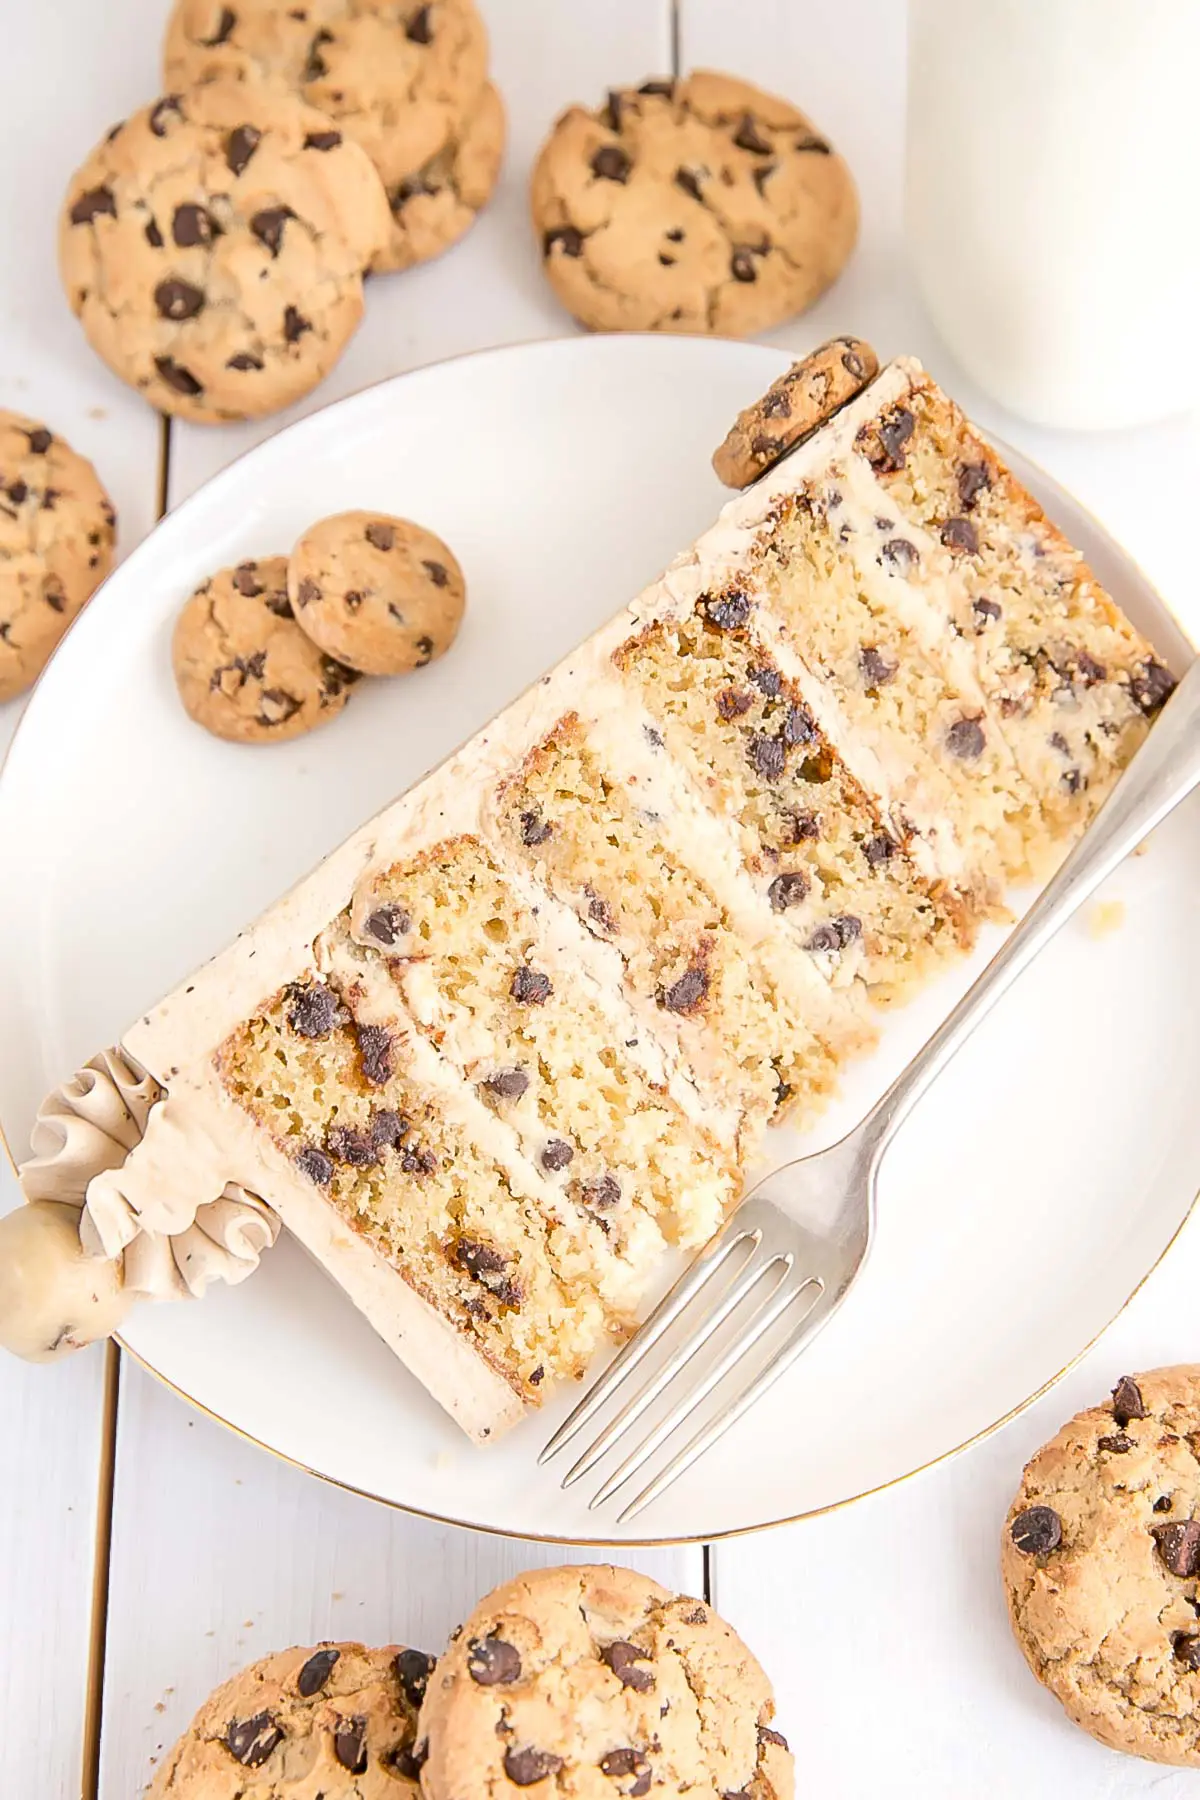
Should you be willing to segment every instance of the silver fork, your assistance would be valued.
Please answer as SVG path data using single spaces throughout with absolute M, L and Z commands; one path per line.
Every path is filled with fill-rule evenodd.
M 642 1512 L 717 1442 L 789 1368 L 841 1305 L 864 1263 L 871 1242 L 879 1168 L 904 1119 L 987 1013 L 1063 924 L 1142 840 L 1200 783 L 1200 666 L 1197 660 L 1183 678 L 1148 738 L 1082 839 L 983 972 L 928 1042 L 855 1129 L 833 1146 L 777 1170 L 756 1187 L 644 1322 L 546 1444 L 538 1462 L 554 1458 L 614 1398 L 629 1396 L 568 1471 L 561 1486 L 568 1487 L 592 1470 L 671 1387 L 669 1408 L 604 1481 L 590 1505 L 595 1509 L 624 1487 L 728 1378 L 755 1347 L 788 1328 L 771 1353 L 618 1515 L 621 1524 Z M 660 1343 L 670 1352 L 654 1372 L 630 1393 L 632 1374 Z M 714 1352 L 689 1380 L 684 1377 L 710 1343 Z M 736 1319 L 737 1324 L 718 1341 L 723 1326 Z

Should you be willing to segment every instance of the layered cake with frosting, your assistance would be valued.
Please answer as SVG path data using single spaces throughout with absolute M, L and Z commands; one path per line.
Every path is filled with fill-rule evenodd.
M 632 1325 L 671 1248 L 700 1245 L 734 1206 L 769 1125 L 813 1119 L 846 1061 L 872 1044 L 874 1013 L 967 947 L 1010 883 L 1044 875 L 1099 806 L 1171 689 L 1171 677 L 1039 507 L 917 363 L 899 360 L 746 492 L 628 608 L 421 783 L 358 832 L 236 942 L 128 1031 L 121 1049 L 161 1087 L 138 1145 L 96 1176 L 86 1192 L 90 1228 L 110 1257 L 141 1234 L 180 1235 L 221 1196 L 266 1202 L 473 1438 L 495 1436 Z

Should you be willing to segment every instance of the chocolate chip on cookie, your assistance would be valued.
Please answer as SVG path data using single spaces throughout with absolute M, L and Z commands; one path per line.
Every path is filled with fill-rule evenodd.
M 342 711 L 359 674 L 320 650 L 295 622 L 287 592 L 287 561 L 281 557 L 266 557 L 224 569 L 200 586 L 187 602 L 176 624 L 172 661 L 177 685 L 187 713 L 215 736 L 242 744 L 294 739 Z
M 262 1659 L 227 1680 L 209 1698 L 158 1768 L 146 1800 L 186 1800 L 203 1795 L 236 1794 L 243 1800 L 278 1800 L 300 1780 L 305 1792 L 330 1800 L 359 1800 L 360 1796 L 386 1793 L 395 1800 L 417 1800 L 422 1752 L 416 1729 L 418 1702 L 395 1676 L 401 1659 L 420 1655 L 395 1645 L 370 1650 L 356 1642 L 285 1651 Z M 367 1770 L 383 1772 L 367 1779 Z
M 1196 1683 L 1200 1660 L 1200 1466 L 1200 1366 L 1184 1365 L 1121 1378 L 1109 1401 L 1076 1415 L 1027 1465 L 1002 1536 L 1002 1566 L 1013 1630 L 1030 1666 L 1078 1725 L 1115 1749 L 1167 1763 L 1200 1767 L 1200 1719 Z
M 726 486 L 742 489 L 758 478 L 787 451 L 802 442 L 868 385 L 878 371 L 878 360 L 871 346 L 862 340 L 845 336 L 831 339 L 789 368 L 760 398 L 740 413 L 712 459 L 714 470 Z
M 0 704 L 31 686 L 71 622 L 109 571 L 113 555 L 116 513 L 91 464 L 41 424 L 22 415 L 0 410 Z
M 333 365 L 362 317 L 362 271 L 379 254 L 391 231 L 386 195 L 366 153 L 348 139 L 320 154 L 310 146 L 330 125 L 326 116 L 286 93 L 228 79 L 211 82 L 143 109 L 97 148 L 69 184 L 60 227 L 60 261 L 68 298 L 93 347 L 112 369 L 161 410 L 200 421 L 248 418 L 275 410 L 308 393 Z
M 801 112 L 789 103 L 731 76 L 702 71 L 676 82 L 653 82 L 612 92 L 598 108 L 573 107 L 559 118 L 539 156 L 532 179 L 533 213 L 546 273 L 562 302 L 583 324 L 596 329 L 659 330 L 744 336 L 770 328 L 806 308 L 836 278 L 854 245 L 858 221 L 857 195 L 849 169 Z
M 464 577 L 455 557 L 438 537 L 408 520 L 356 510 L 319 521 L 299 539 L 288 564 L 288 589 L 297 621 L 307 635 L 331 656 L 367 674 L 396 674 L 422 667 L 448 650 L 461 623 L 466 598 Z
M 167 28 L 163 65 L 168 86 L 183 91 L 216 75 L 283 88 L 327 115 L 324 125 L 309 126 L 306 147 L 322 155 L 351 140 L 373 160 L 391 206 L 392 224 L 374 258 L 375 269 L 400 269 L 438 254 L 462 235 L 491 194 L 497 178 L 504 142 L 504 114 L 498 93 L 487 80 L 487 32 L 473 0 L 389 0 L 364 6 L 356 0 L 323 0 L 319 10 L 272 0 L 226 8 L 217 0 L 176 0 Z

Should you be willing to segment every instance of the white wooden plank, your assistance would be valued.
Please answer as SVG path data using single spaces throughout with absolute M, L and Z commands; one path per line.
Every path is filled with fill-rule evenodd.
M 557 113 L 573 101 L 598 102 L 608 86 L 636 81 L 671 68 L 670 0 L 609 0 L 582 10 L 554 0 L 484 2 L 493 48 L 493 71 L 508 111 L 510 139 L 498 193 L 467 237 L 441 259 L 413 270 L 368 281 L 366 320 L 334 372 L 308 400 L 270 419 L 229 427 L 178 426 L 173 430 L 170 495 L 172 505 L 239 453 L 304 413 L 400 371 L 493 345 L 568 333 L 576 329 L 545 283 L 529 214 L 528 183 L 533 157 Z
M 95 359 L 62 297 L 56 270 L 56 229 L 61 196 L 70 173 L 107 127 L 156 87 L 155 58 L 146 26 L 159 15 L 158 0 L 124 0 L 119 30 L 109 14 L 85 0 L 56 0 L 53 6 L 26 5 L 5 16 L 5 55 L 0 60 L 0 111 L 9 177 L 0 214 L 0 406 L 42 418 L 95 463 L 118 508 L 120 553 L 138 542 L 154 519 L 160 430 L 157 418 Z M 63 1797 L 79 1793 L 88 1670 L 104 1354 L 99 1348 L 55 1369 L 34 1369 L 0 1357 L 0 1616 L 6 1623 L 0 1642 L 0 1794 Z M 0 1213 L 18 1203 L 15 1181 L 0 1150 Z M 18 722 L 20 702 L 0 706 L 0 759 Z M 19 863 L 19 846 L 6 845 L 0 859 L 5 879 L 34 879 Z
M 476 1534 L 419 1520 L 347 1493 L 272 1458 L 188 1408 L 126 1357 L 123 1364 L 100 1794 L 103 1800 L 133 1800 L 151 1776 L 154 1762 L 178 1735 L 209 1690 L 237 1668 L 272 1649 L 329 1638 L 407 1643 L 436 1652 L 480 1596 L 502 1579 L 536 1564 L 604 1559 L 604 1551 L 579 1552 Z M 682 1590 L 701 1591 L 703 1575 L 700 1550 L 623 1551 L 619 1558 Z

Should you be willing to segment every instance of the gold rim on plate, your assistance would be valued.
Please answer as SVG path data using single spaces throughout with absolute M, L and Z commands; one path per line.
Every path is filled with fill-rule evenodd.
M 1033 1405 L 1078 1366 L 1129 1307 L 1164 1262 L 1194 1215 L 1200 1194 L 1197 1190 L 1164 1246 L 1118 1308 L 1062 1367 L 991 1423 L 932 1459 L 892 1479 L 825 1505 L 753 1524 L 682 1536 L 621 1538 L 561 1537 L 517 1529 L 509 1530 L 435 1512 L 379 1494 L 312 1467 L 257 1437 L 215 1411 L 159 1371 L 116 1332 L 112 1337 L 126 1356 L 193 1409 L 257 1449 L 331 1487 L 410 1516 L 495 1537 L 573 1548 L 657 1548 L 722 1542 L 825 1516 L 896 1488 L 943 1465 L 987 1439 Z M 1015 456 L 1036 474 L 1047 490 L 1062 498 L 1084 515 L 1151 593 L 1187 644 L 1192 636 L 1132 555 L 1114 540 L 1099 519 L 1032 458 L 993 433 L 983 433 L 1007 456 Z M 470 351 L 370 383 L 305 415 L 304 422 L 375 388 L 388 386 L 443 365 L 484 357 L 501 357 L 530 351 L 532 344 L 517 344 Z M 9 743 L 0 759 L 0 781 L 26 718 L 28 699 Z M 233 459 L 208 480 L 217 479 L 261 448 L 257 444 Z M 0 1118 L 0 1145 L 16 1177 L 17 1164 Z M 586 342 L 574 335 L 535 340 L 538 347 Z M 736 340 L 717 339 L 776 357 L 786 353 Z M 29 695 L 31 700 L 68 634 L 64 633 Z M 654 333 L 630 333 L 621 336 L 662 340 Z M 161 518 L 141 542 L 146 543 L 161 522 Z M 197 497 L 210 484 L 206 481 L 195 492 Z

